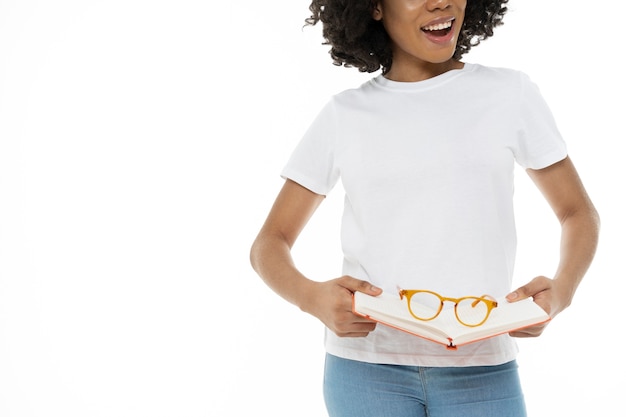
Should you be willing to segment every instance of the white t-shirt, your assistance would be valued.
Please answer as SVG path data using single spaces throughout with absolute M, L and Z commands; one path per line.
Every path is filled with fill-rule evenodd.
M 510 291 L 516 248 L 516 236 L 513 208 L 513 175 L 515 162 L 526 168 L 540 169 L 566 158 L 567 151 L 550 112 L 535 85 L 523 73 L 507 69 L 490 68 L 466 63 L 463 69 L 450 71 L 422 82 L 394 82 L 379 75 L 359 88 L 345 91 L 333 97 L 320 113 L 296 148 L 281 174 L 320 195 L 327 195 L 340 178 L 346 193 L 341 235 L 344 257 L 343 274 L 370 281 L 387 292 L 396 292 L 397 288 L 433 290 L 446 297 L 490 294 L 499 298 Z M 341 338 L 326 329 L 326 350 L 337 356 L 367 362 L 427 366 L 472 366 L 501 364 L 515 358 L 517 350 L 514 340 L 506 335 L 463 346 L 456 351 L 450 351 L 439 345 L 379 324 L 366 338 Z

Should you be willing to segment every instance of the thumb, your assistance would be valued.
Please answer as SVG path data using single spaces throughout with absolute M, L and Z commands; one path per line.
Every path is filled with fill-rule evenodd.
M 520 301 L 529 297 L 533 297 L 540 292 L 546 289 L 545 277 L 537 277 L 525 285 L 520 287 L 506 296 L 507 301 L 511 302 Z
M 379 288 L 370 283 L 370 282 L 358 279 L 349 276 L 345 276 L 341 278 L 341 285 L 352 293 L 357 292 L 361 292 L 369 295 L 376 296 L 382 294 L 382 289 Z

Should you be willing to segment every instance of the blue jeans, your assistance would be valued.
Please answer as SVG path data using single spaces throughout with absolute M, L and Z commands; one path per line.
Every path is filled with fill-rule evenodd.
M 478 417 L 525 417 L 526 411 L 515 361 L 496 366 L 466 367 L 425 367 L 373 364 L 339 358 L 328 354 L 326 360 L 324 379 L 324 397 L 330 417 Z

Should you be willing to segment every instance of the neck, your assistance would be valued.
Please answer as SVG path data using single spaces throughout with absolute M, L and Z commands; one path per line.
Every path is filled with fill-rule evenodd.
M 402 82 L 417 82 L 432 78 L 454 69 L 461 69 L 464 67 L 464 63 L 452 59 L 442 63 L 421 63 L 418 65 L 405 65 L 397 64 L 394 62 L 388 72 L 384 74 L 385 78 L 393 81 Z

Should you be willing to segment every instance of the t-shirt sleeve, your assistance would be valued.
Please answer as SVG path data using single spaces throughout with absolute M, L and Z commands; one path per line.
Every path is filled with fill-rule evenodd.
M 283 178 L 291 180 L 320 195 L 327 195 L 337 183 L 339 176 L 339 171 L 335 163 L 334 152 L 336 129 L 336 116 L 333 103 L 331 100 L 320 112 L 306 132 L 292 153 L 286 165 L 280 174 Z
M 517 146 L 515 150 L 516 161 L 524 168 L 539 169 L 544 168 L 564 159 L 567 155 L 566 145 L 558 129 L 552 113 L 541 94 L 537 85 L 533 83 L 527 75 L 520 73 L 521 77 L 520 102 L 520 114 L 521 120 Z

